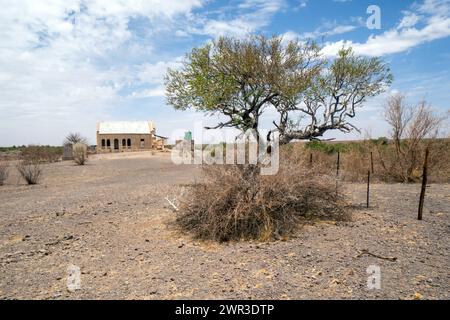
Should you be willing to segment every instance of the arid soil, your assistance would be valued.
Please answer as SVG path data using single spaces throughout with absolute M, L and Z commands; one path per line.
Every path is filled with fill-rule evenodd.
M 292 239 L 267 243 L 249 242 L 220 244 L 200 242 L 176 231 L 171 225 L 176 214 L 166 198 L 171 200 L 188 191 L 187 185 L 200 178 L 200 171 L 195 166 L 176 166 L 171 163 L 169 154 L 136 153 L 138 154 L 93 156 L 86 166 L 75 166 L 71 161 L 46 165 L 42 183 L 35 186 L 26 186 L 13 171 L 5 186 L 0 188 L 0 299 L 280 299 L 450 299 L 450 185 L 430 185 L 427 189 L 423 222 L 416 220 L 420 185 L 376 184 L 372 186 L 372 208 L 365 209 L 365 184 L 347 184 L 345 188 L 353 207 L 351 220 L 343 222 L 321 221 L 305 224 Z M 81 269 L 81 289 L 70 292 L 67 286 L 68 268 L 72 264 Z M 368 266 L 380 267 L 381 289 L 368 289 Z

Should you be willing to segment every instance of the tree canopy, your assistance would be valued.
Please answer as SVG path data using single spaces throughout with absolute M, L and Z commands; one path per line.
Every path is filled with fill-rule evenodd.
M 356 128 L 348 121 L 355 116 L 355 110 L 369 98 L 382 92 L 392 81 L 389 67 L 379 59 L 356 56 L 350 48 L 343 48 L 335 59 L 329 60 L 322 56 L 320 46 L 311 41 L 303 42 L 297 40 L 286 42 L 280 37 L 266 38 L 262 36 L 251 36 L 244 39 L 224 37 L 198 48 L 194 48 L 186 57 L 180 69 L 169 69 L 166 76 L 166 95 L 168 103 L 176 109 L 183 110 L 190 108 L 210 114 L 220 114 L 226 116 L 227 120 L 207 129 L 231 127 L 244 131 L 251 129 L 258 131 L 260 124 L 260 117 L 270 105 L 279 113 L 279 120 L 273 122 L 274 127 L 271 132 L 279 131 L 281 143 L 286 143 L 294 139 L 316 139 L 329 130 L 337 130 L 348 132 Z M 295 116 L 300 117 L 300 121 L 294 121 Z

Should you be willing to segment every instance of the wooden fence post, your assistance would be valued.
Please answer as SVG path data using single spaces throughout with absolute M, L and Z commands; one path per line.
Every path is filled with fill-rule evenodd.
M 339 176 L 340 162 L 340 153 L 338 150 L 337 160 L 336 175 L 337 176 Z
M 367 194 L 366 203 L 366 207 L 369 208 L 370 194 L 370 176 L 371 172 L 372 171 L 368 170 L 367 181 Z
M 310 156 L 309 163 L 311 167 L 313 162 L 313 157 L 312 153 L 310 153 Z
M 418 212 L 418 220 L 422 220 L 423 210 L 424 201 L 426 189 L 427 181 L 427 169 L 428 163 L 429 149 L 427 146 L 425 153 L 425 158 L 423 167 L 422 184 L 420 196 Z
M 374 170 L 373 157 L 373 153 L 371 150 L 370 154 L 371 168 L 371 173 L 374 174 Z

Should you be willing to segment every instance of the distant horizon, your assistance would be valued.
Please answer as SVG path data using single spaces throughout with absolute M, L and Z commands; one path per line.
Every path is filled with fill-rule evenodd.
M 359 139 L 347 140 L 296 140 L 289 142 L 292 143 L 307 143 L 313 141 L 317 141 L 325 143 L 342 143 L 359 142 L 363 142 L 369 140 L 376 140 L 382 138 L 387 138 L 389 141 L 393 139 L 388 138 L 390 137 L 381 136 L 380 137 L 364 139 L 363 138 Z M 4 146 L 0 146 L 0 150 L 2 148 L 19 148 L 31 146 L 55 147 L 63 147 L 63 144 L 59 145 L 33 144 L 29 144 L 27 145 L 18 145 Z M 225 141 L 220 141 L 222 142 L 203 143 L 203 145 L 216 145 L 226 143 Z M 437 137 L 436 140 L 450 140 L 450 138 L 448 137 Z M 173 145 L 176 143 L 174 142 L 170 143 L 166 143 L 166 145 Z M 90 144 L 89 142 L 88 146 L 98 146 L 95 144 Z M 194 145 L 199 145 L 201 144 L 196 144 L 194 139 Z M 428 140 L 430 139 L 426 139 L 424 140 Z M 143 151 L 141 152 L 145 152 L 147 151 Z M 227 142 L 230 143 L 232 142 Z

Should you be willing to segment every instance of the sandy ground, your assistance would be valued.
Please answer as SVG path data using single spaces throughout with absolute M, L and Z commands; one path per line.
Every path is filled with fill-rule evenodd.
M 94 156 L 86 166 L 75 166 L 70 161 L 46 165 L 44 178 L 39 186 L 27 186 L 12 172 L 7 184 L 0 189 L 0 299 L 271 299 L 450 299 L 450 185 L 432 185 L 428 187 L 423 221 L 416 221 L 419 185 L 377 184 L 372 186 L 372 208 L 365 210 L 365 184 L 348 184 L 345 189 L 354 206 L 351 222 L 322 221 L 303 226 L 294 239 L 267 243 L 248 242 L 220 244 L 199 242 L 177 232 L 171 227 L 175 214 L 165 198 L 173 199 L 186 190 L 185 186 L 201 176 L 197 167 L 172 165 L 169 154 L 138 153 Z M 73 264 L 81 270 L 81 288 L 72 292 L 67 288 L 68 269 Z M 370 265 L 380 269 L 380 289 L 367 288 L 368 274 L 366 270 Z

